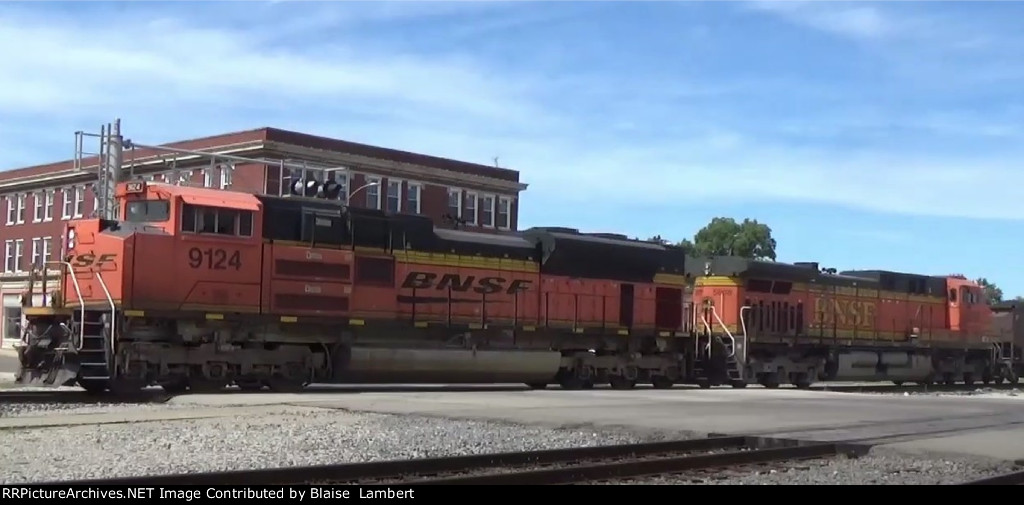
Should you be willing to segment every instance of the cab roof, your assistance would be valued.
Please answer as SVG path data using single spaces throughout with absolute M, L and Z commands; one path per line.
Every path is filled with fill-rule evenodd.
M 131 184 L 143 183 L 145 194 L 177 196 L 187 203 L 194 205 L 252 211 L 258 211 L 262 209 L 262 204 L 256 196 L 250 193 L 208 188 L 176 185 L 162 182 L 144 181 L 129 181 L 118 184 L 117 197 L 123 197 L 129 194 L 127 186 Z

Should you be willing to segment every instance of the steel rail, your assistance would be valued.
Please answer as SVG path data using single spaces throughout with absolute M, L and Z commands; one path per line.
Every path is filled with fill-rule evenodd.
M 429 474 L 475 471 L 498 467 L 568 463 L 597 459 L 638 457 L 692 451 L 706 451 L 720 449 L 740 449 L 766 443 L 759 439 L 742 436 L 729 436 L 646 443 L 471 455 L 345 464 L 257 469 L 235 471 L 77 480 L 31 483 L 35 485 L 261 485 L 277 485 L 382 480 L 392 478 L 402 479 Z
M 1024 470 L 1011 472 L 989 477 L 958 483 L 958 485 L 1024 485 Z M 1017 461 L 1018 466 L 1024 462 L 1024 461 Z
M 670 474 L 702 469 L 831 457 L 840 454 L 843 450 L 840 444 L 822 443 L 802 446 L 733 451 L 724 453 L 695 455 L 619 462 L 515 472 L 405 481 L 402 485 L 545 485 L 579 483 L 600 480 Z

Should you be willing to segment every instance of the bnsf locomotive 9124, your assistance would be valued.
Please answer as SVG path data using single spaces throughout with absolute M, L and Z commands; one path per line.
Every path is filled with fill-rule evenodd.
M 802 386 L 825 380 L 942 382 L 1016 380 L 1015 324 L 985 303 L 981 287 L 961 276 L 929 276 L 880 271 L 825 273 L 815 264 L 782 264 L 729 257 L 693 258 L 677 247 L 563 228 L 537 228 L 502 234 L 438 228 L 427 218 L 354 208 L 326 199 L 274 197 L 191 187 L 133 181 L 119 184 L 116 196 L 122 220 L 80 219 L 66 224 L 60 280 L 47 287 L 48 304 L 23 307 L 26 326 L 20 347 L 19 383 L 38 385 L 78 385 L 90 391 L 126 392 L 157 384 L 171 392 L 212 391 L 234 384 L 245 390 L 295 390 L 312 383 L 511 383 L 579 389 L 601 384 L 626 390 L 641 382 L 665 389 L 676 384 Z

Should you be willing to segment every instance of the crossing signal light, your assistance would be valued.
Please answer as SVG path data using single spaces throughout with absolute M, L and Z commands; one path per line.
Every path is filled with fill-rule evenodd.
M 320 192 L 319 196 L 321 196 L 328 199 L 335 200 L 339 198 L 342 186 L 334 181 L 330 180 L 320 185 Z
M 312 179 L 308 180 L 301 179 L 294 182 L 290 189 L 291 195 L 313 198 L 321 198 L 338 200 L 344 187 L 335 181 L 331 180 L 322 183 Z
M 316 196 L 319 189 L 319 183 L 315 180 L 305 180 L 299 179 L 292 186 L 291 191 L 293 195 L 309 197 L 313 197 Z

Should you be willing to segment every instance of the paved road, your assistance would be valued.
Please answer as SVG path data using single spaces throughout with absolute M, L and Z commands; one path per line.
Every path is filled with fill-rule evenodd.
M 751 434 L 813 440 L 842 440 L 887 437 L 887 448 L 916 452 L 943 452 L 1013 460 L 1024 459 L 1024 398 L 991 398 L 952 396 L 887 395 L 751 388 L 740 390 L 726 389 L 695 389 L 614 391 L 610 390 L 572 391 L 427 391 L 405 392 L 350 391 L 273 394 L 186 395 L 174 398 L 173 403 L 209 406 L 290 404 L 398 414 L 421 414 L 457 418 L 501 420 L 559 426 L 597 425 L 607 427 L 620 426 L 638 430 L 665 432 Z

